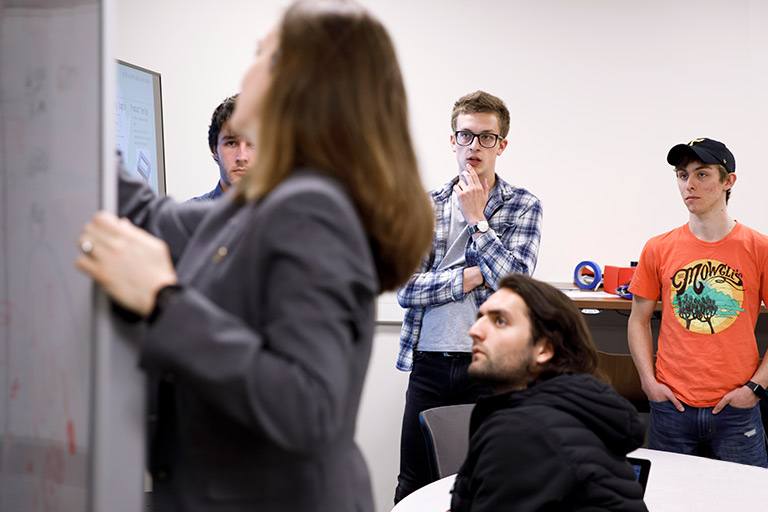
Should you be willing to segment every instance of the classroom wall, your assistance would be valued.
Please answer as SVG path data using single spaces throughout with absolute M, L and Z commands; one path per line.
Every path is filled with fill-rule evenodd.
M 575 264 L 584 259 L 617 266 L 637 258 L 646 238 L 683 223 L 686 217 L 664 156 L 673 144 L 704 136 L 725 141 L 736 155 L 738 179 L 730 210 L 741 221 L 768 233 L 768 224 L 761 193 L 768 183 L 768 173 L 763 172 L 762 146 L 767 134 L 768 100 L 763 91 L 768 90 L 768 2 L 761 0 L 536 0 L 486 0 L 469 5 L 456 1 L 363 0 L 389 27 L 399 54 L 409 94 L 413 129 L 424 182 L 430 189 L 451 178 L 458 168 L 448 143 L 450 110 L 456 97 L 481 87 L 505 99 L 513 115 L 508 148 L 498 161 L 499 175 L 536 193 L 545 203 L 545 223 L 537 277 L 551 281 L 570 280 Z M 217 170 L 207 149 L 206 132 L 211 112 L 221 99 L 238 90 L 259 38 L 275 23 L 285 1 L 233 0 L 221 7 L 204 0 L 182 1 L 117 0 L 116 57 L 163 73 L 168 191 L 181 200 L 214 188 Z M 481 55 L 478 44 L 491 49 L 488 56 Z
M 529 189 L 543 200 L 546 215 L 536 277 L 550 281 L 570 281 L 575 264 L 587 258 L 602 264 L 623 265 L 637 258 L 646 239 L 683 223 L 687 217 L 665 157 L 671 145 L 704 136 L 725 141 L 736 156 L 738 180 L 729 207 L 735 219 L 768 233 L 764 195 L 768 181 L 762 153 L 768 134 L 768 58 L 768 2 L 757 0 L 489 0 L 468 3 L 464 1 L 362 0 L 388 27 L 396 45 L 409 94 L 412 130 L 426 187 L 437 187 L 458 172 L 449 144 L 451 106 L 461 94 L 482 88 L 505 99 L 513 117 L 508 148 L 496 163 L 502 178 Z M 217 169 L 209 154 L 206 140 L 211 111 L 225 97 L 237 91 L 260 37 L 276 22 L 285 1 L 234 0 L 221 4 L 200 0 L 117 0 L 115 57 L 162 73 L 168 192 L 180 201 L 212 189 L 217 179 Z M 380 325 L 360 415 L 358 438 L 371 468 L 379 511 L 388 510 L 397 471 L 399 424 L 407 375 L 394 370 L 398 328 Z

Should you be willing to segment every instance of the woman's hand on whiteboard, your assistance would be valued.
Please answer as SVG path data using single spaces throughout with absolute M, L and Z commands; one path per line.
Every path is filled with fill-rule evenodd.
M 126 219 L 121 219 L 108 212 L 101 211 L 96 213 L 91 221 L 84 226 L 78 241 L 82 252 L 75 261 L 78 269 L 92 278 L 107 292 L 109 296 L 126 309 L 145 317 L 149 316 L 155 305 L 156 294 L 162 287 L 177 283 L 177 278 L 170 255 L 167 244 L 160 239 L 135 226 Z

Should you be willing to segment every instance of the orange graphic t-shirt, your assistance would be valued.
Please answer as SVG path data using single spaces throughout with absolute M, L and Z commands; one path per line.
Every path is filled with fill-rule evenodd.
M 631 293 L 647 299 L 662 299 L 662 318 L 657 350 L 656 379 L 668 386 L 683 403 L 696 407 L 710 407 L 716 405 L 725 394 L 741 386 L 752 377 L 759 363 L 759 356 L 754 331 L 761 304 L 768 296 L 768 237 L 738 223 L 727 236 L 716 242 L 702 242 L 691 233 L 687 224 L 669 232 L 650 239 L 644 247 L 629 289 Z

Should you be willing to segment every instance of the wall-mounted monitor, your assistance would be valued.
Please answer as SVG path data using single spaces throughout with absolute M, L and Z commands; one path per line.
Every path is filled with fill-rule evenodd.
M 116 137 L 116 148 L 122 152 L 126 168 L 146 181 L 157 195 L 165 195 L 166 191 L 161 91 L 161 77 L 159 73 L 117 59 L 117 74 L 115 103 Z

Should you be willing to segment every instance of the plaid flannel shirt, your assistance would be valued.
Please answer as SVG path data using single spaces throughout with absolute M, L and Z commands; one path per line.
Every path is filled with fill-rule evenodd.
M 543 210 L 540 200 L 525 189 L 510 185 L 496 175 L 496 185 L 492 190 L 483 213 L 491 228 L 474 241 L 470 237 L 465 251 L 466 267 L 479 266 L 485 280 L 494 290 L 482 285 L 470 291 L 478 307 L 493 293 L 502 277 L 510 273 L 521 273 L 532 275 L 536 265 L 540 241 Z M 463 268 L 457 268 L 440 271 L 436 270 L 446 253 L 451 211 L 451 196 L 458 176 L 442 187 L 431 192 L 436 218 L 434 241 L 432 251 L 422 262 L 418 271 L 397 293 L 398 303 L 406 310 L 401 332 L 397 368 L 404 371 L 410 371 L 412 367 L 413 351 L 417 346 L 425 309 L 463 298 Z

